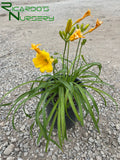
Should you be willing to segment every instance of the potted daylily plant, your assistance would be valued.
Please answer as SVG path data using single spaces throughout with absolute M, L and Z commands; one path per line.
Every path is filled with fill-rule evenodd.
M 12 124 L 14 129 L 16 129 L 14 121 L 16 112 L 22 107 L 24 112 L 27 117 L 33 117 L 25 112 L 25 103 L 31 99 L 36 97 L 37 101 L 33 122 L 30 127 L 30 132 L 32 136 L 32 130 L 35 125 L 40 128 L 39 129 L 37 142 L 38 144 L 43 136 L 46 140 L 46 152 L 50 141 L 57 145 L 61 150 L 65 139 L 67 139 L 67 129 L 71 127 L 77 119 L 81 126 L 84 126 L 84 121 L 85 117 L 89 114 L 98 132 L 99 132 L 99 128 L 98 124 L 99 120 L 99 111 L 97 103 L 91 90 L 98 93 L 103 100 L 106 106 L 106 101 L 105 96 L 107 96 L 117 105 L 113 97 L 101 89 L 100 90 L 100 85 L 110 85 L 104 82 L 100 78 L 101 68 L 102 68 L 101 64 L 97 62 L 87 62 L 81 51 L 86 42 L 86 35 L 94 30 L 100 26 L 103 22 L 97 19 L 95 27 L 88 29 L 90 24 L 79 24 L 84 18 L 91 15 L 91 11 L 89 9 L 86 13 L 73 24 L 72 19 L 68 20 L 64 31 L 59 31 L 59 35 L 63 40 L 65 44 L 63 54 L 56 53 L 52 56 L 44 50 L 40 50 L 39 45 L 32 44 L 30 48 L 36 51 L 36 56 L 33 60 L 34 65 L 37 69 L 38 67 L 42 73 L 47 72 L 46 74 L 42 74 L 41 76 L 36 78 L 35 80 L 26 82 L 19 85 L 11 90 L 3 96 L 0 102 L 10 93 L 15 90 L 15 89 L 28 84 L 31 84 L 30 90 L 22 94 L 16 99 L 12 102 L 5 104 L 0 103 L 2 107 L 3 106 L 12 105 L 8 115 L 9 116 L 13 110 Z M 69 56 L 70 50 L 70 46 L 76 39 L 77 47 L 75 54 L 75 56 L 71 61 Z M 57 128 L 59 143 L 52 139 L 52 132 L 54 128 Z M 99 70 L 98 74 L 91 69 L 96 66 Z M 61 68 L 56 66 L 61 64 Z M 72 125 L 69 126 L 70 122 Z

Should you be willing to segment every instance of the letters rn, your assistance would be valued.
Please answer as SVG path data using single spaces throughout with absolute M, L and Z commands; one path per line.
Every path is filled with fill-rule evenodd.
M 19 7 L 12 7 L 12 3 L 10 2 L 1 2 L 1 8 L 2 8 L 7 11 L 9 11 L 9 20 L 11 20 L 11 16 L 12 16 L 19 21 L 20 19 L 20 12 L 22 12 L 26 10 L 27 11 L 33 11 L 31 12 L 38 11 L 42 11 L 42 7 L 38 6 L 40 7 L 30 7 L 26 6 L 25 9 L 22 7 L 19 9 Z M 43 10 L 46 12 L 50 11 L 49 10 L 48 6 L 43 6 Z M 18 15 L 17 16 L 11 12 L 10 7 L 12 10 L 13 11 L 17 11 Z M 20 10 L 16 10 L 16 8 L 18 9 Z

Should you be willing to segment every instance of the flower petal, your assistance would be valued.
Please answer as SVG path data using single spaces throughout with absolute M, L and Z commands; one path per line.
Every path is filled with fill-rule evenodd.
M 33 60 L 32 60 L 34 64 L 35 67 L 38 68 L 41 66 L 39 62 L 39 59 L 37 58 L 33 58 Z
M 41 50 L 37 47 L 42 44 L 36 44 L 38 45 L 32 44 L 31 43 L 31 48 L 29 49 L 32 49 L 36 51 L 36 52 L 40 54 L 41 52 Z
M 38 51 L 35 58 L 33 58 L 34 67 L 35 65 L 36 68 L 40 68 L 40 70 L 42 73 L 46 71 L 48 72 L 52 72 L 53 71 L 53 67 L 52 64 L 54 60 L 52 57 L 51 59 L 49 53 L 44 50 L 43 50 L 39 52 L 41 53 L 39 55 Z M 34 45 L 33 46 L 34 48 Z
M 53 70 L 53 66 L 52 65 L 48 65 L 46 69 L 47 72 L 52 72 Z
M 89 29 L 87 33 L 91 32 L 100 26 L 103 22 L 101 21 L 98 20 L 100 19 L 97 19 L 96 24 L 97 25 L 93 28 Z
M 76 32 L 72 34 L 69 39 L 71 41 L 75 40 L 79 38 L 85 38 L 82 33 L 80 29 L 78 29 L 75 31 Z
M 84 17 L 79 18 L 74 24 L 78 23 L 86 17 L 89 16 L 91 16 L 91 12 L 89 8 L 88 11 L 82 16 Z

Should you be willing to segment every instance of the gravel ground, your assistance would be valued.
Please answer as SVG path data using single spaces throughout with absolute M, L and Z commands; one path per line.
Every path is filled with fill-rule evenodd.
M 17 132 L 12 128 L 11 117 L 6 122 L 6 116 L 10 106 L 0 108 L 0 160 L 73 160 L 120 160 L 120 83 L 120 56 L 119 52 L 120 48 L 119 46 L 120 38 L 120 8 L 119 10 L 120 2 L 116 0 L 108 1 L 96 0 L 83 2 L 85 1 L 75 0 L 73 3 L 71 0 L 61 1 L 41 1 L 38 0 L 34 1 L 24 1 L 20 3 L 18 0 L 12 1 L 14 5 L 36 5 L 40 4 L 44 5 L 44 3 L 50 7 L 49 15 L 55 15 L 55 22 L 19 22 L 15 20 L 9 21 L 8 19 L 8 15 L 4 10 L 0 11 L 0 70 L 1 68 L 0 77 L 0 98 L 8 91 L 17 85 L 40 76 L 39 70 L 34 68 L 32 62 L 32 58 L 36 55 L 29 49 L 31 43 L 42 44 L 41 48 L 45 48 L 51 55 L 54 51 L 58 51 L 62 52 L 63 43 L 57 35 L 59 30 L 64 28 L 67 19 L 73 17 L 73 21 L 79 18 L 89 7 L 95 17 L 87 20 L 94 25 L 97 17 L 104 21 L 103 25 L 95 32 L 87 37 L 88 41 L 83 51 L 86 57 L 91 61 L 98 61 L 102 63 L 103 67 L 101 78 L 105 81 L 113 85 L 115 89 L 115 91 L 105 88 L 108 93 L 114 96 L 118 104 L 118 112 L 111 101 L 109 99 L 106 107 L 104 107 L 103 103 L 96 94 L 95 97 L 99 103 L 100 117 L 99 125 L 100 129 L 100 134 L 95 130 L 92 122 L 89 116 L 85 119 L 85 127 L 81 127 L 77 122 L 74 128 L 67 132 L 69 140 L 65 142 L 62 153 L 54 144 L 50 144 L 47 154 L 44 150 L 45 146 L 45 140 L 41 138 L 40 144 L 36 146 L 37 130 L 35 127 L 33 134 L 34 135 L 33 140 L 29 134 L 29 125 L 32 124 L 32 119 L 26 118 L 21 109 L 15 118 L 17 128 L 20 128 L 21 132 Z M 17 90 L 12 94 L 8 96 L 6 101 L 14 99 L 21 93 L 29 88 L 29 86 Z M 34 114 L 35 110 L 35 101 L 31 100 L 29 104 L 25 106 L 28 113 Z M 71 50 L 71 57 L 73 57 L 74 46 Z M 57 137 L 56 131 L 52 134 Z M 25 16 L 28 13 L 24 13 Z

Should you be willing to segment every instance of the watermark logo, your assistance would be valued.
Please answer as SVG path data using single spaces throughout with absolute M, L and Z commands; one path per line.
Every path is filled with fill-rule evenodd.
M 31 21 L 54 21 L 54 16 L 26 16 L 22 17 L 21 14 L 21 13 L 26 11 L 27 12 L 40 12 L 38 13 L 43 12 L 49 12 L 49 6 L 19 6 L 21 7 L 17 6 L 12 6 L 12 3 L 10 2 L 1 2 L 1 8 L 9 12 L 9 21 L 11 21 L 11 17 L 12 17 L 17 20 L 20 21 L 26 21 L 24 20 Z

